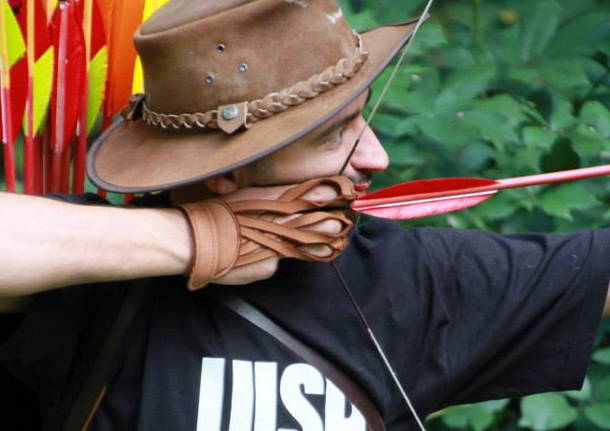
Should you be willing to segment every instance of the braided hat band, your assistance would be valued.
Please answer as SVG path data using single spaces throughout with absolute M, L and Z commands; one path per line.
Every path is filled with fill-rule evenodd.
M 128 119 L 132 119 L 134 112 L 141 110 L 142 118 L 147 124 L 164 129 L 191 129 L 195 128 L 221 130 L 229 134 L 248 127 L 252 124 L 299 105 L 335 87 L 344 83 L 356 74 L 367 60 L 368 54 L 364 49 L 361 37 L 358 33 L 354 32 L 357 44 L 352 56 L 340 59 L 335 65 L 329 67 L 323 71 L 278 92 L 271 93 L 260 99 L 227 105 L 205 112 L 170 114 L 156 112 L 148 107 L 142 94 L 132 98 L 131 105 L 123 115 Z

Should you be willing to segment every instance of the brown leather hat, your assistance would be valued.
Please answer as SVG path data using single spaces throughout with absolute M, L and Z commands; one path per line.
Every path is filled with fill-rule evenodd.
M 292 143 L 335 115 L 364 91 L 410 37 L 415 27 L 415 20 L 396 25 L 377 28 L 360 34 L 353 32 L 333 0 L 229 0 L 217 1 L 173 0 L 160 9 L 137 30 L 134 38 L 144 69 L 145 97 L 133 97 L 122 118 L 102 134 L 93 145 L 88 156 L 88 175 L 97 186 L 113 192 L 130 193 L 166 189 L 193 183 L 246 165 Z

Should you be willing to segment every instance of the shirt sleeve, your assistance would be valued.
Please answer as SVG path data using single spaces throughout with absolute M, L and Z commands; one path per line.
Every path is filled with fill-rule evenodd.
M 25 316 L 20 316 L 20 323 L 11 335 L 5 334 L 6 341 L 0 345 L 0 374 L 7 372 L 19 381 L 24 383 L 37 394 L 40 401 L 49 408 L 42 412 L 45 424 L 55 423 L 65 413 L 61 398 L 73 396 L 72 382 L 79 378 L 81 373 L 86 372 L 85 368 L 74 365 L 87 363 L 93 358 L 95 342 L 99 344 L 103 331 L 107 330 L 108 323 L 100 313 L 102 309 L 113 310 L 120 299 L 120 290 L 113 288 L 111 284 L 104 284 L 102 290 L 95 286 L 75 286 L 42 293 L 35 295 Z M 92 193 L 80 195 L 49 194 L 44 197 L 74 204 L 105 205 L 107 201 Z M 7 396 L 11 393 L 15 394 L 15 387 L 2 387 L 2 395 Z M 16 381 L 5 379 L 16 385 Z M 19 316 L 13 315 L 13 320 Z
M 364 259 L 358 267 L 350 266 L 351 284 L 358 286 L 358 279 L 369 280 L 357 293 L 386 352 L 419 409 L 424 413 L 452 405 L 550 391 L 574 389 L 581 385 L 589 362 L 593 343 L 601 317 L 610 276 L 610 230 L 584 232 L 566 236 L 542 234 L 500 235 L 487 232 L 429 228 L 406 230 L 388 223 L 372 223 L 361 228 L 352 245 Z
M 436 273 L 434 288 L 436 305 L 446 313 L 447 324 L 441 340 L 446 361 L 448 404 L 524 395 L 539 392 L 575 389 L 581 386 L 590 358 L 593 342 L 601 317 L 609 281 L 610 232 L 606 230 L 579 233 L 567 236 L 534 234 L 504 236 L 478 231 L 461 231 L 425 229 L 411 233 L 419 244 L 427 267 Z

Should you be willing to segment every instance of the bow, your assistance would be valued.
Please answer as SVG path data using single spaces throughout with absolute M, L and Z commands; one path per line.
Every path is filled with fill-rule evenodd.
M 399 391 L 408 410 L 412 415 L 416 421 L 421 431 L 426 431 L 424 425 L 405 390 L 399 380 L 397 374 L 391 365 L 383 349 L 354 296 L 341 272 L 334 261 L 330 264 L 357 315 L 368 338 L 373 345 L 386 370 L 388 371 L 396 387 Z M 338 174 L 341 175 L 344 171 L 357 147 L 363 134 L 370 124 L 396 75 L 421 25 L 428 15 L 428 12 L 434 0 L 428 0 L 428 1 L 421 15 L 415 25 L 413 32 L 391 72 L 390 76 L 376 100 L 364 126 L 363 126 L 349 152 Z

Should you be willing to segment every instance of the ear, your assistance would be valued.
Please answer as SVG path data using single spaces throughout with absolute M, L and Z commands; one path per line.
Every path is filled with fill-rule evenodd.
M 235 172 L 230 172 L 211 178 L 207 179 L 203 181 L 203 185 L 211 192 L 215 194 L 220 196 L 229 194 L 235 192 L 238 188 L 238 180 Z
M 216 197 L 228 194 L 234 192 L 238 187 L 236 176 L 232 173 L 228 173 L 217 177 L 207 179 L 197 183 L 170 190 L 170 195 L 171 201 L 175 204 L 183 204 Z

